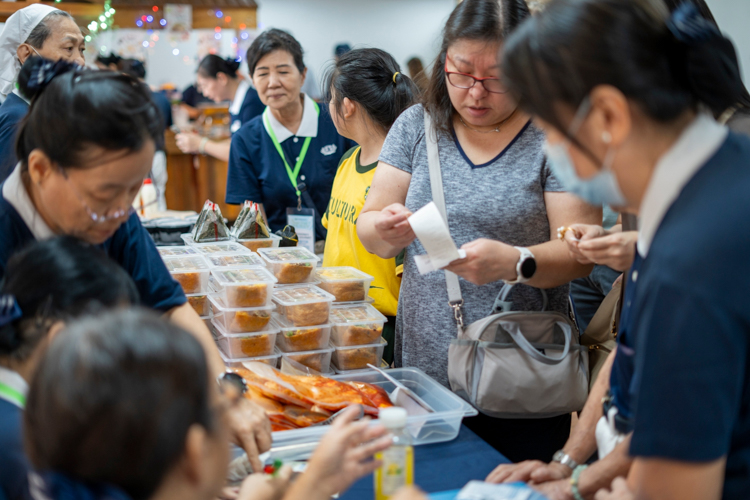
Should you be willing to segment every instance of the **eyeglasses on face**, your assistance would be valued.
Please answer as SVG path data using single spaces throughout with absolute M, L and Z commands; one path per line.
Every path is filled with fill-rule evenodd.
M 446 55 L 446 62 L 444 70 L 449 83 L 456 88 L 465 89 L 471 89 L 479 82 L 488 93 L 504 94 L 508 92 L 508 90 L 499 78 L 491 77 L 485 77 L 479 78 L 467 73 L 449 71 L 447 64 L 449 59 Z

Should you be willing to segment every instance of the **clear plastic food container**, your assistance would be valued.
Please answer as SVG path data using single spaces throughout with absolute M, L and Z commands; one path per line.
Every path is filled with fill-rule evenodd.
M 314 276 L 314 271 L 319 260 L 317 256 L 304 247 L 283 247 L 279 248 L 262 248 L 257 251 L 266 262 L 268 268 L 278 280 L 278 284 L 288 284 L 303 283 L 311 281 Z
M 373 277 L 353 267 L 348 267 L 328 267 L 318 268 L 315 273 L 316 279 L 320 281 L 319 287 L 335 296 L 337 302 L 360 302 L 366 300 Z
M 157 250 L 162 257 L 176 257 L 194 255 L 198 255 L 197 251 L 191 247 L 187 246 L 157 246 Z
M 268 330 L 252 333 L 231 333 L 226 331 L 221 324 L 212 319 L 212 325 L 216 329 L 217 335 L 216 341 L 219 348 L 227 357 L 232 359 L 252 357 L 267 356 L 273 354 L 277 335 L 279 330 L 272 322 Z
M 257 252 L 261 248 L 277 248 L 281 240 L 281 237 L 274 234 L 271 234 L 269 238 L 245 239 L 235 239 L 235 241 L 243 246 L 253 252 Z
M 205 293 L 201 293 L 197 294 L 188 294 L 186 295 L 188 303 L 191 305 L 198 315 L 202 317 L 210 315 L 210 310 L 208 300 L 208 295 Z
M 322 349 L 299 352 L 287 353 L 282 351 L 281 354 L 282 358 L 287 358 L 292 360 L 320 373 L 328 373 L 331 368 L 331 360 L 334 349 L 332 348 L 326 348 Z
M 263 267 L 251 267 L 244 269 L 211 269 L 211 295 L 220 298 L 222 303 L 228 308 L 237 308 L 260 307 L 269 305 L 271 301 L 273 285 L 277 280 Z
M 281 354 L 276 349 L 271 355 L 256 357 L 234 358 L 228 357 L 220 348 L 219 350 L 220 355 L 224 363 L 227 368 L 243 368 L 245 362 L 260 362 L 265 363 L 275 368 L 278 367 Z
M 376 343 L 382 335 L 383 327 L 388 319 L 368 303 L 354 305 L 334 305 L 331 311 L 329 321 L 333 326 L 331 336 L 332 342 L 337 346 L 356 346 Z
M 331 324 L 312 326 L 298 327 L 291 324 L 284 318 L 274 314 L 274 319 L 280 330 L 277 340 L 277 345 L 282 352 L 296 352 L 317 350 L 327 348 L 330 340 Z
M 241 269 L 249 267 L 265 267 L 265 261 L 258 256 L 257 254 L 249 252 L 241 252 L 243 253 L 238 253 L 222 255 L 217 254 L 205 256 L 211 268 L 230 269 Z
M 279 315 L 283 316 L 288 323 L 296 327 L 328 324 L 330 310 L 334 297 L 330 294 L 313 285 L 302 285 L 294 287 L 284 288 L 274 290 L 273 300 L 277 305 Z
M 272 304 L 266 306 L 254 308 L 226 308 L 219 297 L 209 296 L 211 308 L 211 315 L 217 323 L 221 324 L 224 330 L 230 333 L 250 333 L 262 331 L 273 327 L 273 323 L 271 322 L 272 312 L 276 307 Z
M 191 247 L 201 254 L 207 257 L 211 255 L 227 255 L 234 254 L 251 253 L 249 250 L 235 242 L 231 241 L 226 241 L 222 242 L 195 244 Z
M 367 345 L 349 346 L 346 347 L 334 346 L 333 361 L 335 367 L 338 371 L 343 373 L 353 370 L 361 370 L 368 367 L 367 365 L 371 364 L 375 366 L 380 366 L 384 349 L 388 342 L 381 337 L 377 343 Z
M 192 256 L 167 258 L 164 259 L 165 265 L 172 276 L 182 287 L 185 294 L 205 293 L 208 289 L 209 266 L 203 257 L 199 255 Z

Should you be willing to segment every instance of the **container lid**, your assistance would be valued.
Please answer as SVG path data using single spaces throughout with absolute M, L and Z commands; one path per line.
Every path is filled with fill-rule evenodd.
M 220 286 L 248 285 L 249 284 L 266 283 L 271 284 L 278 281 L 265 267 L 256 266 L 242 269 L 227 269 L 215 268 L 211 270 L 212 276 Z
M 220 349 L 218 350 L 221 357 L 225 364 L 230 363 L 260 361 L 272 359 L 278 359 L 280 356 L 280 351 L 275 346 L 273 354 L 265 356 L 255 357 L 235 358 L 231 358 L 224 354 Z
M 179 256 L 198 255 L 198 252 L 194 249 L 190 247 L 186 246 L 157 246 L 157 250 L 162 257 L 174 257 Z
M 369 348 L 375 348 L 388 345 L 388 342 L 384 338 L 380 337 L 377 343 L 363 345 L 343 346 L 338 346 L 332 343 L 331 346 L 337 351 L 341 351 L 354 349 Z
M 283 306 L 291 306 L 300 305 L 308 303 L 331 302 L 336 299 L 334 296 L 313 285 L 303 285 L 301 286 L 282 288 L 278 288 L 274 290 L 273 300 Z
M 165 264 L 170 273 L 184 273 L 208 270 L 209 266 L 203 257 L 199 255 L 192 256 L 178 257 L 164 259 Z
M 379 422 L 387 429 L 395 429 L 404 428 L 406 425 L 408 415 L 406 409 L 399 407 L 390 407 L 386 408 L 380 409 L 378 416 Z
M 357 281 L 369 280 L 372 281 L 373 277 L 353 267 L 344 266 L 340 267 L 324 267 L 316 269 L 316 278 L 323 282 Z
M 253 267 L 258 266 L 265 267 L 265 262 L 256 254 L 243 252 L 221 255 L 217 254 L 211 255 L 207 255 L 206 258 L 211 267 L 227 268 L 231 269 Z
M 281 331 L 298 330 L 306 330 L 319 329 L 330 328 L 332 325 L 329 323 L 320 325 L 306 326 L 296 326 L 287 320 L 285 317 L 278 314 L 273 314 L 274 319 L 281 330 Z
M 268 238 L 233 238 L 235 242 L 236 241 L 256 241 L 261 240 L 259 241 L 275 240 L 279 240 L 283 239 L 279 236 L 275 234 L 271 233 Z
M 334 349 L 330 347 L 316 350 L 306 351 L 292 352 L 288 352 L 280 351 L 280 355 L 283 357 L 293 357 L 301 355 L 305 355 L 322 354 L 333 353 Z
M 240 333 L 230 333 L 218 322 L 213 319 L 211 321 L 212 326 L 216 329 L 217 334 L 219 337 L 234 338 L 240 338 L 255 337 L 263 335 L 278 334 L 280 330 L 272 318 L 264 328 L 265 329 L 256 332 Z
M 258 252 L 267 262 L 276 264 L 293 263 L 311 263 L 319 261 L 319 258 L 305 247 L 279 247 L 275 248 L 259 248 Z
M 250 251 L 245 247 L 233 241 L 226 241 L 222 242 L 215 242 L 194 244 L 193 247 L 197 251 L 207 256 L 217 254 L 221 255 L 230 254 L 237 254 L 250 253 Z
M 209 294 L 208 298 L 212 305 L 222 312 L 253 311 L 271 311 L 276 309 L 275 304 L 271 303 L 265 306 L 255 307 L 248 307 L 234 308 L 226 307 L 223 299 L 221 295 Z
M 199 292 L 201 293 L 185 294 L 186 297 L 204 297 L 208 296 L 208 292 Z
M 386 317 L 371 305 L 366 304 L 349 305 L 341 307 L 332 308 L 329 321 L 333 324 L 352 324 L 368 322 L 383 321 L 387 321 Z

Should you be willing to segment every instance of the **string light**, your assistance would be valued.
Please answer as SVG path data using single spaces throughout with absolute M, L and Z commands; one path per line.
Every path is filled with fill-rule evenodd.
M 161 26 L 166 26 L 167 24 L 167 23 L 166 19 L 161 19 L 159 23 L 160 23 Z

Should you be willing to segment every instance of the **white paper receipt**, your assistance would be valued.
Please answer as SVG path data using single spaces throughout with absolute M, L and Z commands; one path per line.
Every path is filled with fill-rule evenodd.
M 466 257 L 465 252 L 457 248 L 451 236 L 447 225 L 434 202 L 430 202 L 407 219 L 409 223 L 420 242 L 427 252 L 427 255 L 414 256 L 420 274 L 425 274 L 443 268 L 455 260 Z

